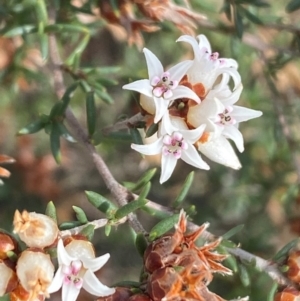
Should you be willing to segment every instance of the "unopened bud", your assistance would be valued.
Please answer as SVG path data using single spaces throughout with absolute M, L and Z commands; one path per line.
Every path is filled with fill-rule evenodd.
M 289 268 L 287 274 L 288 278 L 293 281 L 299 283 L 300 281 L 300 250 L 298 250 L 290 253 L 290 254 L 287 261 L 287 265 Z
M 17 252 L 18 247 L 17 243 L 15 239 L 9 235 L 5 233 L 1 233 L 0 231 L 0 260 L 8 258 L 7 253 L 7 252 L 12 251 Z
M 282 292 L 276 293 L 275 298 L 274 296 L 274 301 L 300 301 L 300 292 L 296 289 L 293 287 L 286 287 Z
M 1 277 L 0 284 L 0 296 L 2 296 L 10 292 L 16 288 L 18 284 L 18 280 L 16 274 L 10 265 L 11 265 L 9 261 L 10 260 L 0 260 L 0 273 Z

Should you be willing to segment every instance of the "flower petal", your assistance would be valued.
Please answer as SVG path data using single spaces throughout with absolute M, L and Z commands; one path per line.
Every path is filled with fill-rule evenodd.
M 241 83 L 231 94 L 229 97 L 221 98 L 220 96 L 219 99 L 225 107 L 228 106 L 230 106 L 237 102 L 239 100 L 241 93 L 243 89 L 243 85 Z M 221 96 L 221 93 L 220 94 Z
M 201 101 L 199 97 L 198 97 L 196 93 L 189 88 L 185 86 L 181 85 L 179 85 L 173 92 L 173 96 L 169 99 L 175 100 L 173 99 L 183 98 L 187 98 L 195 100 L 198 103 L 202 102 Z
M 57 252 L 58 262 L 60 266 L 63 264 L 67 266 L 69 266 L 70 265 L 72 261 L 76 260 L 76 258 L 71 257 L 66 250 L 63 244 L 63 240 L 61 239 L 59 239 L 57 246 Z
M 218 137 L 213 139 L 207 142 L 203 143 L 198 143 L 198 150 L 211 160 L 224 165 L 230 167 L 234 169 L 240 169 L 241 165 L 238 158 L 235 153 L 231 145 L 227 140 L 225 137 L 221 136 Z
M 170 154 L 171 155 L 162 155 L 161 165 L 161 169 L 160 184 L 161 184 L 168 180 L 173 172 L 175 168 L 177 161 L 177 160 L 174 155 Z
M 153 98 L 154 100 L 155 106 L 156 108 L 154 120 L 154 123 L 158 123 L 166 113 L 168 109 L 169 103 L 170 105 L 170 100 L 167 100 L 161 97 L 159 98 L 155 97 Z
M 201 156 L 199 154 L 195 148 L 192 144 L 188 143 L 188 149 L 182 152 L 181 159 L 187 163 L 197 168 L 209 170 L 210 168 L 208 164 L 202 160 Z
M 53 279 L 50 285 L 47 290 L 49 294 L 50 294 L 57 291 L 62 287 L 64 276 L 62 272 L 62 266 L 59 266 L 58 270 L 57 270 Z
M 70 283 L 62 286 L 62 301 L 75 301 L 79 295 L 80 289 L 76 288 L 76 286 L 72 284 L 74 283 Z
M 199 128 L 188 130 L 181 130 L 181 132 L 185 140 L 186 140 L 192 144 L 199 140 L 199 139 L 202 135 L 206 127 L 206 124 L 203 124 L 198 127 Z
M 87 270 L 83 278 L 83 288 L 91 294 L 101 297 L 102 296 L 107 296 L 111 295 L 115 293 L 115 289 L 114 288 L 110 288 L 102 284 L 97 277 L 96 277 L 94 273 L 89 270 Z
M 262 112 L 261 111 L 253 110 L 248 108 L 237 106 L 233 106 L 233 110 L 231 114 L 231 116 L 235 119 L 237 123 L 243 122 L 254 118 L 260 117 L 262 114 Z
M 143 79 L 141 80 L 135 81 L 131 83 L 127 84 L 122 87 L 124 89 L 136 91 L 147 96 L 152 97 L 153 97 L 152 90 L 153 89 L 151 85 L 150 86 L 150 81 L 147 79 Z
M 145 145 L 131 144 L 131 148 L 145 155 L 153 155 L 161 153 L 163 144 L 162 137 L 150 144 Z
M 106 263 L 109 259 L 110 258 L 110 254 L 108 253 L 96 258 L 82 258 L 82 261 L 85 268 L 90 270 L 93 272 L 94 272 L 102 268 Z
M 243 137 L 241 133 L 236 126 L 232 125 L 226 125 L 222 133 L 225 137 L 233 140 L 236 145 L 236 146 L 240 152 L 243 152 L 244 150 L 244 141 Z
M 176 80 L 179 82 L 182 78 L 187 72 L 189 68 L 193 65 L 193 61 L 189 60 L 178 63 L 167 71 L 170 73 L 170 77 L 172 80 Z
M 193 48 L 195 60 L 200 61 L 201 57 L 201 54 L 199 46 L 196 40 L 196 39 L 191 36 L 187 35 L 184 35 L 180 37 L 176 40 L 176 42 L 181 41 L 186 42 L 190 44 L 191 44 L 192 48 Z
M 197 37 L 199 41 L 199 49 L 205 48 L 208 53 L 211 54 L 212 52 L 210 43 L 205 35 L 201 34 L 202 35 L 198 35 Z
M 156 76 L 158 76 L 160 77 L 164 71 L 164 69 L 161 63 L 157 57 L 155 56 L 153 52 L 146 48 L 144 48 L 143 51 L 144 52 L 147 64 L 149 79 L 150 80 Z

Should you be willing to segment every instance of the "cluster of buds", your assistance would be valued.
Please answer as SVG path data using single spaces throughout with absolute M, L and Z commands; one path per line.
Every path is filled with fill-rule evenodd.
M 0 271 L 1 275 L 0 288 L 0 297 L 9 293 L 11 301 L 42 301 L 51 296 L 50 294 L 62 288 L 62 301 L 75 301 L 82 287 L 90 293 L 96 296 L 105 296 L 113 294 L 116 290 L 113 288 L 109 288 L 101 283 L 95 275 L 94 272 L 98 270 L 106 263 L 109 258 L 109 253 L 96 258 L 93 245 L 83 235 L 71 236 L 64 238 L 66 239 L 59 238 L 59 230 L 55 221 L 46 215 L 33 212 L 24 211 L 21 213 L 17 210 L 14 217 L 14 231 L 24 243 L 26 246 L 21 252 L 16 240 L 11 236 L 5 233 L 0 233 Z M 55 274 L 55 268 L 50 255 L 50 251 L 57 246 L 58 269 Z
M 289 255 L 286 263 L 288 267 L 288 270 L 286 274 L 288 278 L 296 284 L 296 286 L 294 287 L 290 286 L 285 288 L 280 292 L 278 292 L 275 296 L 274 301 L 300 301 L 300 290 L 298 289 L 300 285 L 300 250 L 292 250 Z M 298 288 L 296 288 L 297 285 Z
M 132 290 L 120 287 L 116 289 L 116 293 L 110 297 L 98 299 L 98 301 L 187 301 L 196 300 L 203 301 L 207 300 L 214 301 L 225 301 L 224 299 L 209 290 L 207 286 L 213 279 L 215 273 L 220 273 L 224 275 L 231 275 L 232 271 L 220 263 L 227 257 L 227 255 L 216 253 L 215 248 L 220 244 L 221 238 L 201 246 L 197 246 L 195 243 L 197 239 L 205 230 L 208 226 L 208 222 L 204 224 L 195 231 L 186 235 L 187 219 L 185 212 L 181 211 L 178 222 L 175 226 L 175 232 L 171 234 L 167 234 L 160 237 L 147 246 L 144 255 L 144 270 L 145 278 L 139 292 L 134 294 Z M 248 300 L 246 298 L 238 300 Z
M 201 158 L 200 152 L 213 161 L 238 170 L 241 165 L 228 139 L 232 140 L 241 153 L 244 149 L 243 137 L 239 129 L 239 123 L 262 115 L 262 112 L 234 105 L 239 99 L 243 88 L 240 75 L 237 70 L 238 65 L 235 60 L 227 58 L 220 58 L 218 52 L 212 52 L 210 44 L 205 35 L 199 35 L 197 40 L 191 36 L 185 35 L 176 40 L 188 43 L 193 47 L 194 59 L 183 61 L 166 70 L 156 56 L 150 50 L 143 48 L 147 64 L 149 78 L 136 81 L 122 87 L 126 89 L 140 92 L 140 104 L 144 114 L 148 116 L 146 130 L 156 124 L 158 129 L 153 143 L 145 145 L 132 144 L 133 149 L 145 155 L 154 155 L 161 154 L 161 162 L 162 168 L 160 182 L 162 183 L 169 179 L 176 165 L 178 158 L 195 167 L 208 170 L 210 166 Z

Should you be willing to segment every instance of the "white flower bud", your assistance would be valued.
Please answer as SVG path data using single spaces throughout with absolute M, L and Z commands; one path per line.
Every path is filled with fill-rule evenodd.
M 10 292 L 17 286 L 18 282 L 18 280 L 16 274 L 13 270 L 13 269 L 8 266 L 5 262 L 5 261 L 0 260 L 0 273 L 1 277 L 0 286 L 0 296 L 2 296 L 9 292 Z

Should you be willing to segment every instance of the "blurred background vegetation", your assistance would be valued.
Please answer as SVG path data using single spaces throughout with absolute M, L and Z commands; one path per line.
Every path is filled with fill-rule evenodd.
M 210 171 L 196 170 L 194 182 L 183 207 L 195 206 L 196 213 L 192 218 L 195 223 L 211 222 L 210 231 L 219 236 L 235 226 L 244 224 L 243 230 L 231 238 L 245 250 L 267 259 L 271 257 L 282 247 L 300 234 L 300 197 L 299 193 L 300 167 L 299 147 L 300 85 L 299 53 L 300 43 L 300 1 L 226 0 L 191 0 L 189 4 L 192 12 L 199 15 L 190 18 L 186 26 L 179 26 L 185 19 L 174 20 L 174 4 L 185 8 L 188 1 L 174 1 L 160 21 L 144 16 L 137 3 L 142 1 L 53 0 L 45 1 L 47 9 L 56 9 L 56 24 L 67 24 L 71 27 L 55 28 L 64 67 L 65 82 L 70 85 L 83 72 L 88 73 L 89 68 L 98 68 L 99 72 L 90 76 L 100 90 L 96 102 L 98 131 L 138 112 L 137 95 L 122 90 L 122 86 L 130 81 L 147 77 L 146 63 L 140 48 L 145 46 L 156 54 L 165 66 L 176 63 L 183 58 L 191 57 L 191 49 L 174 41 L 184 32 L 196 35 L 205 34 L 211 42 L 212 49 L 219 52 L 221 57 L 232 57 L 238 62 L 244 88 L 239 105 L 262 111 L 264 116 L 241 125 L 245 143 L 245 152 L 238 155 L 243 167 L 238 171 L 210 162 Z M 4 166 L 12 173 L 0 188 L 0 219 L 2 229 L 11 230 L 14 209 L 43 212 L 50 199 L 56 205 L 60 222 L 76 219 L 71 205 L 81 206 L 90 220 L 100 218 L 102 214 L 96 211 L 87 201 L 84 191 L 89 190 L 98 192 L 109 197 L 108 191 L 83 147 L 77 143 L 71 143 L 61 139 L 62 161 L 59 166 L 51 155 L 49 136 L 43 130 L 33 135 L 15 135 L 19 130 L 43 114 L 48 114 L 58 100 L 53 87 L 53 74 L 44 37 L 53 29 L 42 28 L 43 17 L 39 11 L 40 0 L 0 0 L 0 153 L 16 158 L 14 164 Z M 97 230 L 94 240 L 98 255 L 111 252 L 111 259 L 100 276 L 108 284 L 123 280 L 138 280 L 142 261 L 134 247 L 132 230 L 126 225 L 120 225 L 106 238 L 103 229 Z M 130 149 L 130 139 L 120 141 L 106 138 L 97 147 L 118 182 L 135 181 L 149 168 L 160 166 L 157 158 L 144 158 Z M 233 277 L 217 277 L 210 286 L 211 290 L 227 299 L 248 295 L 255 301 L 265 300 L 273 281 L 266 275 L 247 266 L 249 274 L 249 284 L 236 273 Z M 163 185 L 159 185 L 159 171 L 154 178 L 149 199 L 168 207 L 179 192 L 184 180 L 192 169 L 189 165 L 179 162 L 171 179 Z M 81 124 L 86 125 L 85 94 L 77 89 L 70 105 Z M 140 212 L 144 227 L 148 230 L 158 221 Z M 130 6 L 132 16 L 144 24 L 130 23 L 124 5 Z M 113 72 L 106 72 L 104 67 L 119 67 Z M 74 30 L 79 26 L 88 31 L 88 39 L 84 30 Z M 107 89 L 107 94 L 100 89 L 99 85 Z M 39 27 L 38 33 L 31 28 L 35 26 Z M 166 6 L 172 2 L 160 1 Z M 74 49 L 80 55 L 74 56 Z

